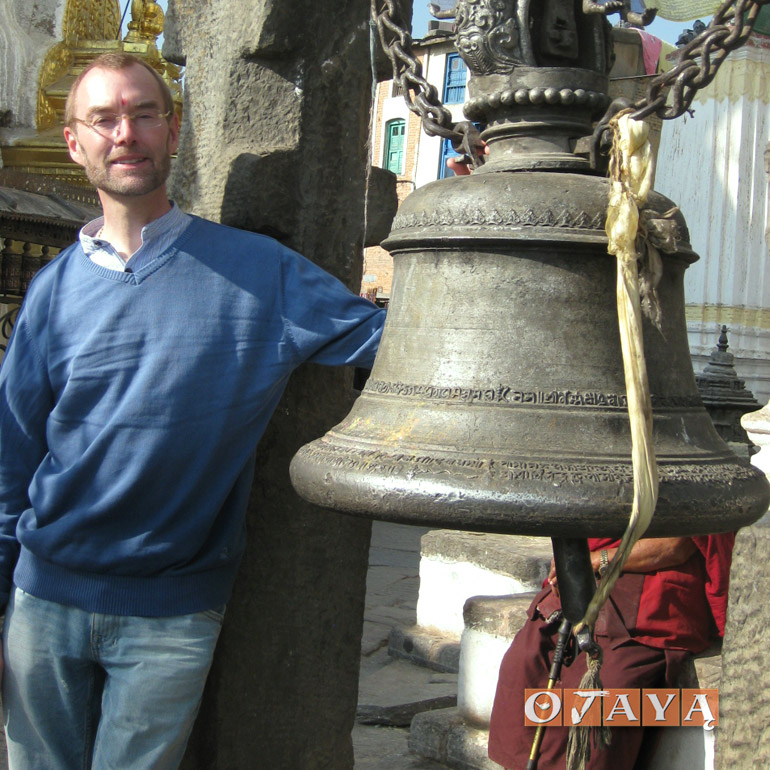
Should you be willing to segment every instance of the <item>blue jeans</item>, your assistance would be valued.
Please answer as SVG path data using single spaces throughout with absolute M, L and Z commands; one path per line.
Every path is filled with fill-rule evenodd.
M 15 587 L 7 608 L 3 641 L 5 664 L 2 689 L 10 770 L 160 770 L 178 768 L 193 725 L 223 619 L 222 612 L 210 611 L 175 617 L 149 618 L 96 614 L 36 598 Z

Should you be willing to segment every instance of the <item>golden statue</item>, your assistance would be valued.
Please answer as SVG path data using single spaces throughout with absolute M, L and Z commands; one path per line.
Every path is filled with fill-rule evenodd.
M 101 53 L 124 50 L 142 58 L 162 75 L 172 90 L 176 111 L 180 118 L 182 106 L 181 70 L 163 59 L 155 42 L 164 29 L 164 12 L 158 4 L 149 0 L 132 0 L 131 17 L 125 39 L 120 40 L 120 8 L 118 0 L 66 0 L 62 23 L 62 39 L 47 51 L 38 75 L 37 96 L 36 135 L 19 137 L 0 147 L 0 173 L 44 177 L 53 181 L 90 188 L 81 168 L 71 161 L 62 135 L 63 111 L 67 92 L 74 79 L 90 61 Z
M 133 43 L 142 41 L 155 43 L 158 36 L 162 33 L 164 26 L 164 14 L 162 8 L 157 3 L 146 0 L 132 0 L 131 7 L 132 20 L 128 24 L 128 33 L 125 39 L 128 42 Z

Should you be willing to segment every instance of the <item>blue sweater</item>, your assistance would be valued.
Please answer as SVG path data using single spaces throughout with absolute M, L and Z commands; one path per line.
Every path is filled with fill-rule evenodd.
M 76 243 L 38 273 L 30 286 L 0 371 L 0 607 L 6 603 L 12 581 L 35 596 L 95 612 L 149 616 L 184 614 L 220 606 L 228 600 L 245 540 L 244 514 L 253 473 L 255 448 L 294 368 L 303 363 L 372 365 L 385 313 L 354 294 L 323 270 L 269 238 L 195 219 L 171 248 L 135 273 L 115 272 L 92 263 Z

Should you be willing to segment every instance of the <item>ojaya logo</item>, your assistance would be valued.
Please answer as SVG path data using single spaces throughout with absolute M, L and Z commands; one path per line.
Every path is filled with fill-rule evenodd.
M 525 689 L 525 726 L 550 725 L 573 726 L 595 726 L 603 724 L 609 726 L 699 726 L 710 731 L 719 724 L 718 689 L 669 689 L 665 688 L 645 689 L 632 688 L 624 689 L 584 690 L 563 688 L 549 690 Z

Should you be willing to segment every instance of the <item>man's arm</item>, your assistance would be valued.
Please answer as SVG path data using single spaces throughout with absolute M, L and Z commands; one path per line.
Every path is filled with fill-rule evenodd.
M 668 538 L 644 538 L 635 543 L 623 568 L 623 572 L 636 573 L 648 573 L 671 568 L 684 563 L 699 549 L 690 537 L 670 537 Z M 591 552 L 591 563 L 595 574 L 600 571 L 602 550 L 606 551 L 608 561 L 612 560 L 618 548 L 609 548 Z M 548 577 L 548 581 L 558 596 L 558 591 L 555 564 L 552 560 Z
M 385 319 L 385 311 L 367 300 L 350 291 L 337 279 L 313 263 L 286 248 L 282 256 L 282 312 L 284 325 L 295 347 L 299 360 L 328 365 L 353 365 L 368 368 L 372 366 L 380 340 Z
M 688 537 L 670 537 L 668 538 L 649 538 L 639 540 L 633 547 L 623 568 L 623 572 L 640 573 L 648 573 L 677 566 L 685 562 L 698 550 L 692 539 Z M 598 572 L 601 561 L 601 551 L 591 552 L 591 560 L 594 571 Z M 608 560 L 612 560 L 617 548 L 606 549 Z

